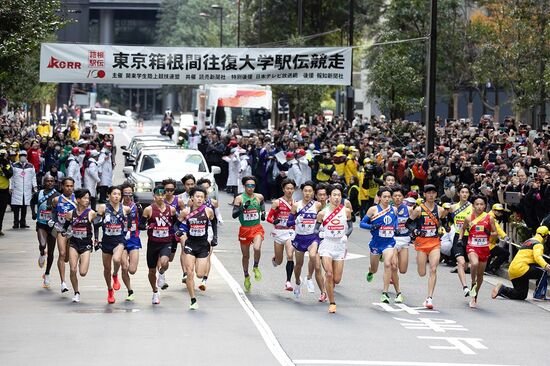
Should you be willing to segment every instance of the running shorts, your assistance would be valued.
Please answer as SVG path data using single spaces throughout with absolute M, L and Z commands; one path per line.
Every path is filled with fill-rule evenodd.
M 310 246 L 315 243 L 319 243 L 319 238 L 317 234 L 310 234 L 304 235 L 296 234 L 292 242 L 293 247 L 297 250 L 301 252 L 307 252 Z
M 103 253 L 113 255 L 115 248 L 117 248 L 119 245 L 124 246 L 124 243 L 122 242 L 118 242 L 120 243 L 114 242 L 109 241 L 107 242 L 102 242 L 101 245 L 101 249 Z
M 184 250 L 186 254 L 194 256 L 196 258 L 204 258 L 208 257 L 210 250 L 210 245 L 207 240 L 201 241 L 193 241 L 187 240 L 185 243 Z
M 239 231 L 239 241 L 241 245 L 252 245 L 253 241 L 256 236 L 260 235 L 262 240 L 264 240 L 265 233 L 262 224 L 258 224 L 253 226 L 240 226 Z
M 147 244 L 147 250 L 146 255 L 147 265 L 149 269 L 156 268 L 159 257 L 170 257 L 171 253 L 171 243 L 157 243 L 149 240 Z
M 378 243 L 371 240 L 369 244 L 370 252 L 371 254 L 376 255 L 380 255 L 384 252 L 382 251 L 389 249 L 393 249 L 395 246 L 395 242 L 393 243 L 387 243 L 389 242 L 383 243 Z
M 451 253 L 452 257 L 456 258 L 462 256 L 462 257 L 466 257 L 466 249 L 464 245 L 457 239 L 459 239 L 459 235 L 460 234 L 456 233 L 453 239 L 453 245 L 451 251 Z M 469 238 L 464 236 L 463 240 L 467 240 Z
M 324 239 L 320 243 L 318 252 L 321 257 L 329 257 L 333 260 L 339 261 L 344 260 L 347 254 L 346 244 L 341 242 L 337 239 L 339 241 L 335 241 Z
M 417 237 L 414 244 L 415 246 L 415 250 L 423 252 L 427 254 L 429 254 L 432 250 L 441 248 L 440 247 L 440 239 L 437 237 L 432 237 L 428 238 L 422 237 Z
M 480 247 L 467 245 L 466 247 L 466 251 L 469 255 L 469 253 L 474 253 L 477 255 L 480 262 L 487 262 L 489 257 L 490 257 L 490 251 L 489 246 L 484 246 Z
M 394 237 L 395 241 L 395 245 L 394 248 L 398 250 L 404 249 L 408 249 L 408 248 L 410 244 L 411 240 L 409 236 L 396 236 Z
M 46 224 L 37 222 L 36 225 L 36 231 L 38 232 L 39 229 L 43 229 L 44 230 L 49 234 L 51 234 L 53 227 L 51 227 Z
M 84 240 L 73 238 L 75 239 L 71 238 L 70 237 L 69 242 L 70 247 L 74 248 L 78 253 L 80 255 L 87 251 L 92 251 L 92 241 L 90 240 Z
M 271 236 L 274 238 L 274 242 L 277 244 L 281 244 L 281 245 L 285 244 L 288 240 L 292 240 L 294 235 L 294 230 L 277 229 L 273 229 Z
M 133 250 L 138 250 L 142 248 L 141 242 L 139 237 L 132 236 L 131 238 L 126 241 L 125 248 L 126 251 L 129 252 Z

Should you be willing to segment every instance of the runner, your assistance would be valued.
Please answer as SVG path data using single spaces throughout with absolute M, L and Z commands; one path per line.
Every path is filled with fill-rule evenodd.
M 395 251 L 394 247 L 396 243 L 394 236 L 398 226 L 398 221 L 396 212 L 394 207 L 390 206 L 390 201 L 392 196 L 390 188 L 386 187 L 381 187 L 377 193 L 379 204 L 371 207 L 367 210 L 367 213 L 360 223 L 360 227 L 371 231 L 372 238 L 369 244 L 370 252 L 370 266 L 369 271 L 366 276 L 368 282 L 372 281 L 377 270 L 380 260 L 380 255 L 382 255 L 384 265 L 383 286 L 383 290 L 380 301 L 383 303 L 389 303 L 388 291 L 394 266 L 396 270 L 396 264 L 393 258 Z M 402 302 L 403 299 L 399 291 L 396 297 L 396 302 Z
M 118 277 L 118 272 L 121 265 L 124 249 L 126 244 L 126 240 L 130 238 L 131 222 L 131 209 L 121 203 L 122 189 L 118 186 L 112 186 L 107 189 L 108 203 L 97 205 L 97 215 L 102 216 L 97 221 L 96 227 L 101 226 L 103 233 L 101 241 L 102 258 L 104 271 L 103 272 L 108 291 L 108 296 L 107 300 L 110 305 L 115 302 L 114 291 L 118 291 L 121 286 Z
M 476 196 L 473 200 L 473 211 L 471 215 L 466 217 L 459 234 L 459 241 L 463 247 L 464 236 L 465 232 L 469 231 L 468 242 L 466 249 L 470 263 L 472 285 L 469 294 L 471 298 L 469 305 L 472 309 L 477 306 L 477 296 L 482 283 L 484 273 L 490 253 L 489 245 L 491 237 L 497 236 L 494 218 L 485 211 L 487 203 L 486 198 L 482 196 Z
M 68 288 L 65 282 L 65 263 L 67 263 L 69 259 L 68 250 L 68 239 L 59 233 L 65 222 L 65 217 L 66 213 L 75 209 L 76 207 L 75 199 L 73 191 L 74 189 L 74 179 L 70 177 L 66 177 L 61 181 L 62 190 L 62 194 L 52 199 L 51 203 L 52 211 L 52 220 L 48 222 L 48 225 L 56 230 L 56 235 L 58 247 L 58 257 L 57 264 L 60 275 L 61 283 L 61 293 L 67 292 Z M 46 282 L 46 277 L 44 277 L 44 281 Z
M 211 190 L 211 181 L 206 178 L 202 178 L 197 181 L 197 185 L 203 187 L 207 193 L 207 198 L 205 202 L 205 205 L 213 210 L 215 215 L 214 219 L 210 221 L 210 225 L 208 235 L 208 240 L 211 246 L 208 257 L 206 273 L 203 277 L 199 286 L 198 286 L 201 291 L 205 291 L 207 282 L 211 267 L 211 256 L 213 252 L 215 246 L 219 243 L 217 242 L 218 238 L 217 226 L 223 222 L 219 208 L 219 204 L 217 200 L 209 197 L 208 196 Z
M 302 195 L 303 199 L 293 204 L 287 223 L 289 227 L 295 226 L 295 231 L 296 235 L 292 241 L 292 245 L 296 250 L 296 266 L 294 270 L 296 280 L 300 279 L 300 275 L 304 260 L 304 253 L 307 251 L 309 255 L 309 263 L 313 263 L 311 267 L 315 270 L 315 277 L 321 293 L 318 301 L 325 302 L 327 297 L 321 270 L 320 258 L 318 254 L 318 248 L 319 238 L 315 231 L 315 225 L 317 217 L 317 213 L 321 210 L 321 204 L 313 199 L 314 191 L 314 182 L 308 181 L 301 185 Z M 307 284 L 308 292 L 314 293 L 314 285 L 311 277 L 308 273 Z M 300 294 L 300 286 L 293 290 L 298 297 Z
M 194 280 L 195 272 L 197 277 L 202 279 L 206 275 L 209 252 L 211 248 L 208 239 L 208 228 L 210 224 L 215 225 L 215 215 L 213 210 L 205 205 L 207 191 L 202 187 L 194 187 L 189 191 L 190 199 L 190 207 L 183 210 L 180 218 L 183 224 L 186 235 L 184 250 L 187 254 L 185 258 L 185 268 L 188 275 L 186 283 L 191 300 L 190 307 L 191 310 L 198 310 L 198 305 L 195 295 Z M 182 237 L 183 232 L 178 232 Z
M 251 288 L 251 283 L 249 273 L 250 246 L 253 246 L 254 254 L 254 260 L 253 269 L 255 280 L 259 282 L 262 278 L 262 274 L 258 267 L 261 255 L 261 246 L 264 239 L 264 230 L 260 222 L 265 220 L 265 204 L 263 195 L 254 192 L 256 185 L 256 178 L 253 176 L 246 176 L 242 178 L 242 183 L 245 189 L 244 193 L 236 197 L 234 202 L 232 215 L 233 219 L 238 217 L 240 222 L 239 235 L 239 239 L 242 255 L 242 263 L 244 275 L 244 283 L 245 291 L 249 292 Z
M 55 179 L 50 175 L 44 176 L 44 189 L 33 194 L 30 204 L 33 220 L 37 220 L 36 227 L 40 255 L 38 259 L 39 268 L 43 268 L 46 262 L 46 268 L 42 277 L 43 281 L 42 288 L 49 288 L 50 284 L 50 270 L 53 264 L 56 239 L 52 232 L 52 228 L 47 224 L 52 218 L 52 200 L 60 194 L 54 189 Z M 38 205 L 38 212 L 35 210 Z
M 163 186 L 158 185 L 154 188 L 153 193 L 154 202 L 149 206 L 144 209 L 140 224 L 141 228 L 146 228 L 148 237 L 147 250 L 147 254 L 148 278 L 153 292 L 152 303 L 156 305 L 160 303 L 158 288 L 162 288 L 165 283 L 165 272 L 169 266 L 169 260 L 171 253 L 171 249 L 172 239 L 170 233 L 172 226 L 175 221 L 176 209 L 170 206 L 165 203 L 165 194 Z M 157 279 L 157 268 L 159 274 Z
M 325 302 L 327 298 L 324 283 L 322 270 L 321 263 L 321 259 L 317 249 L 316 261 L 310 260 L 308 262 L 308 273 L 306 278 L 306 282 L 308 285 L 308 292 L 311 292 L 309 288 L 314 288 L 312 281 L 313 275 L 315 271 L 315 276 L 317 282 L 320 283 L 317 280 L 319 277 L 323 286 L 319 285 L 321 293 L 319 300 L 321 302 Z M 319 208 L 316 213 L 327 205 L 327 189 L 328 185 L 325 183 L 318 183 L 315 187 L 315 195 L 312 199 L 316 200 L 319 204 Z M 317 270 L 315 265 L 317 264 Z
M 141 204 L 133 202 L 133 196 L 134 190 L 132 185 L 126 182 L 121 185 L 123 199 L 122 204 L 130 208 L 131 212 L 131 223 L 130 238 L 126 242 L 122 258 L 121 266 L 122 272 L 122 279 L 128 291 L 128 295 L 126 301 L 135 301 L 135 295 L 131 286 L 130 275 L 134 275 L 137 270 L 139 262 L 139 251 L 142 247 L 139 235 L 140 231 L 138 227 L 139 225 L 139 218 L 141 217 L 143 210 Z
M 77 266 L 80 277 L 86 277 L 89 267 L 90 257 L 93 247 L 92 234 L 97 240 L 97 231 L 93 234 L 92 223 L 96 216 L 95 212 L 89 208 L 90 201 L 91 197 L 88 189 L 77 189 L 74 193 L 77 205 L 75 210 L 67 212 L 65 221 L 61 235 L 66 236 L 70 236 L 69 241 L 69 254 L 70 278 L 74 293 L 72 301 L 75 303 L 80 303 L 80 296 L 77 273 Z M 71 227 L 70 231 L 67 230 Z
M 463 289 L 463 293 L 465 297 L 469 296 L 470 292 L 466 282 L 466 252 L 465 243 L 459 240 L 460 233 L 466 218 L 472 215 L 473 208 L 471 202 L 469 202 L 470 190 L 467 185 L 461 185 L 459 191 L 459 202 L 453 205 L 452 204 L 450 216 L 453 220 L 453 228 L 455 232 L 452 249 L 451 250 L 451 256 L 454 257 L 457 263 L 457 273 Z M 464 236 L 468 236 L 468 231 L 464 232 Z
M 548 239 L 550 232 L 548 226 L 541 226 L 537 228 L 535 236 L 527 240 L 523 243 L 509 266 L 509 277 L 512 283 L 513 287 L 508 287 L 499 282 L 492 292 L 492 298 L 494 299 L 499 296 L 510 299 L 517 300 L 526 300 L 529 289 L 529 283 L 531 279 L 535 279 L 538 283 L 541 279 L 545 271 L 550 273 L 550 266 L 543 257 L 545 244 Z
M 408 269 L 409 254 L 410 234 L 406 226 L 406 223 L 410 215 L 411 208 L 404 202 L 405 192 L 401 186 L 395 186 L 392 190 L 392 200 L 397 212 L 398 227 L 395 233 L 395 247 L 396 253 L 394 253 L 392 267 L 392 275 L 393 285 L 397 293 L 395 301 L 396 303 L 400 303 L 404 302 L 404 297 L 401 292 L 400 287 L 398 271 L 402 274 L 406 273 Z
M 177 184 L 174 179 L 169 178 L 162 181 L 162 184 L 164 188 L 165 196 L 165 203 L 170 206 L 174 207 L 176 210 L 176 215 L 179 215 L 180 211 L 185 208 L 187 204 L 188 198 L 184 201 L 177 195 L 175 195 L 175 192 Z M 180 239 L 174 235 L 174 228 L 170 228 L 171 245 L 171 249 L 170 262 L 172 262 L 175 257 L 176 252 L 178 247 L 178 243 L 180 243 Z M 180 257 L 180 262 L 183 272 L 183 276 L 182 283 L 185 283 L 186 274 L 184 268 L 185 268 L 184 261 L 185 252 L 182 250 Z M 169 287 L 168 283 L 164 281 L 164 285 L 160 288 L 164 290 Z M 181 242 L 183 249 L 183 242 Z
M 329 204 L 317 214 L 317 221 L 315 229 L 321 240 L 319 247 L 319 254 L 322 260 L 322 265 L 325 271 L 325 284 L 329 300 L 329 313 L 336 313 L 336 305 L 334 295 L 334 286 L 340 282 L 342 278 L 345 257 L 347 252 L 346 244 L 347 238 L 351 233 L 353 229 L 351 218 L 351 211 L 342 204 L 342 193 L 341 188 L 334 186 L 329 186 L 327 193 L 329 197 Z
M 434 185 L 428 184 L 424 186 L 424 194 L 425 202 L 418 205 L 411 213 L 407 221 L 407 225 L 414 239 L 415 248 L 417 252 L 417 264 L 418 274 L 423 278 L 426 274 L 426 264 L 429 263 L 430 269 L 428 283 L 428 296 L 422 306 L 433 310 L 433 298 L 437 277 L 437 269 L 440 259 L 440 240 L 438 234 L 438 228 L 447 224 L 446 217 L 449 211 L 444 209 L 435 203 L 435 199 L 437 195 L 437 190 Z
M 294 180 L 286 178 L 282 181 L 281 185 L 284 195 L 283 197 L 272 201 L 272 206 L 267 217 L 267 221 L 275 226 L 272 232 L 274 240 L 274 256 L 272 259 L 273 266 L 275 267 L 281 264 L 283 260 L 283 248 L 286 252 L 287 261 L 286 266 L 286 282 L 285 287 L 286 291 L 294 291 L 291 282 L 291 277 L 294 270 L 294 248 L 292 245 L 292 238 L 294 234 L 294 225 L 287 226 L 288 218 L 294 203 L 293 196 L 296 185 Z M 299 294 L 300 279 L 296 276 L 296 285 Z

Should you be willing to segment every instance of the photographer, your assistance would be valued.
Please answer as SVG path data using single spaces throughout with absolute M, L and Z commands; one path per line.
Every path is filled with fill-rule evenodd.
M 1 149 L 0 152 L 0 236 L 5 235 L 2 231 L 3 221 L 4 215 L 8 204 L 10 200 L 9 185 L 9 179 L 12 177 L 13 173 L 12 167 L 8 159 L 7 152 L 5 149 Z

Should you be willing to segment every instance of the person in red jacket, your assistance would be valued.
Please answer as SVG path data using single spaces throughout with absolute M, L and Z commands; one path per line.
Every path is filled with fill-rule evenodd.
M 28 158 L 28 162 L 34 166 L 36 174 L 37 173 L 38 173 L 40 169 L 40 163 L 41 153 L 40 146 L 38 141 L 34 140 L 32 143 L 31 147 L 27 150 Z

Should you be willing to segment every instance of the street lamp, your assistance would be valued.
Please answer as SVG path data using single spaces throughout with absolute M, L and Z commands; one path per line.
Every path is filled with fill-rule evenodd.
M 220 14 L 220 47 L 223 47 L 223 7 L 215 4 L 210 7 L 215 10 L 219 10 Z

